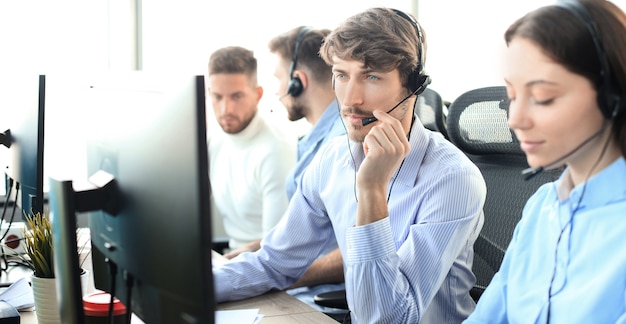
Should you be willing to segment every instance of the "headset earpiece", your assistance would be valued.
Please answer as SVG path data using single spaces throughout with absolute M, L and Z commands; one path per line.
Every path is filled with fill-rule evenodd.
M 612 98 L 609 99 L 609 107 L 613 107 L 611 113 L 610 119 L 613 120 L 617 115 L 620 111 L 621 103 L 621 96 L 617 95 L 612 95 Z
M 297 76 L 292 76 L 288 84 L 288 86 L 287 93 L 293 97 L 297 97 L 298 96 L 302 93 L 303 89 L 303 87 L 301 79 Z
M 417 68 L 413 71 L 411 73 L 408 78 L 408 88 L 413 94 L 417 95 L 421 94 L 430 83 L 432 78 L 425 74 L 424 67 L 425 63 L 424 50 L 424 41 L 422 32 L 420 27 L 416 20 L 407 14 L 402 11 L 396 9 L 392 9 L 396 14 L 410 22 L 413 26 L 415 30 L 416 34 L 418 38 L 417 51 L 419 56 L 419 60 Z
M 299 96 L 303 91 L 303 85 L 301 80 L 298 76 L 294 76 L 294 72 L 296 67 L 300 45 L 308 31 L 310 30 L 310 27 L 302 27 L 298 33 L 294 47 L 294 50 L 289 70 L 290 80 L 288 84 L 287 93 L 293 97 Z
M 599 61 L 601 79 L 600 84 L 596 85 L 597 89 L 597 102 L 599 107 L 605 118 L 612 120 L 619 112 L 621 108 L 621 97 L 614 87 L 615 85 L 612 80 L 610 67 L 608 64 L 603 45 L 602 45 L 596 25 L 587 9 L 579 1 L 566 0 L 556 1 L 556 5 L 567 10 L 582 22 L 592 38 L 597 56 Z
M 416 95 L 420 95 L 426 88 L 431 82 L 431 79 L 429 75 L 423 74 L 415 75 L 417 75 L 417 79 L 414 81 L 416 86 L 414 89 L 413 94 Z

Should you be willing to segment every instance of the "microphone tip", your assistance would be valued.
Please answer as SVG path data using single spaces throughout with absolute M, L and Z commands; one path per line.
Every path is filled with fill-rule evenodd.
M 362 126 L 366 126 L 378 120 L 377 119 L 376 117 L 371 117 L 369 118 L 363 118 L 362 121 Z
M 544 171 L 544 168 L 542 167 L 533 167 L 525 169 L 522 172 L 523 177 L 524 175 L 524 180 L 529 180 Z

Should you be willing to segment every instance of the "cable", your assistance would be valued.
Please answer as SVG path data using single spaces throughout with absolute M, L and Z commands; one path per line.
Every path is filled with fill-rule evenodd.
M 5 196 L 5 200 L 3 208 L 2 215 L 0 219 L 0 223 L 4 221 L 4 220 L 6 213 L 8 204 L 9 205 L 11 193 L 13 188 L 13 181 L 15 181 L 11 178 L 8 178 L 9 184 L 7 192 Z
M 575 214 L 578 210 L 580 208 L 580 204 L 585 193 L 587 187 L 587 183 L 592 173 L 597 167 L 605 154 L 609 144 L 611 137 L 609 136 L 605 142 L 603 146 L 602 150 L 598 158 L 590 170 L 585 178 L 581 192 L 575 207 L 568 221 L 560 231 L 556 244 L 554 258 L 555 262 L 548 292 L 548 306 L 546 322 L 548 324 L 550 323 L 551 305 L 552 290 L 557 271 L 558 251 L 558 247 L 564 232 L 569 226 L 570 235 L 571 237 L 572 228 L 572 224 Z
M 13 221 L 15 217 L 15 214 L 17 210 L 17 201 L 19 196 L 20 188 L 20 184 L 19 182 L 15 182 L 15 186 L 16 190 L 15 195 L 15 201 L 12 207 L 13 207 L 11 215 L 11 219 L 9 221 L 7 230 L 4 232 L 0 238 L 0 241 L 4 240 L 8 234 L 9 231 L 12 225 Z M 5 220 L 5 214 L 3 211 L 2 217 L 0 221 L 0 224 L 3 224 Z M 5 207 L 6 209 L 6 204 Z
M 358 203 L 356 184 L 357 173 L 356 168 L 356 164 L 354 156 L 351 149 L 350 141 L 347 128 L 341 116 L 341 112 L 337 98 L 335 97 L 337 104 L 338 109 L 340 113 L 340 119 L 344 128 L 346 132 L 346 137 L 348 145 L 348 149 L 353 163 L 354 169 L 354 181 L 353 190 L 355 201 Z M 405 159 L 403 159 L 390 186 L 387 198 L 387 203 L 389 201 L 393 187 L 401 169 L 404 163 Z M 413 112 L 413 115 L 410 128 L 409 129 L 409 133 L 406 139 L 410 141 L 410 133 L 413 127 L 416 116 Z
M 0 265 L 0 270 L 4 272 L 8 271 L 9 263 L 8 259 L 5 252 L 4 246 L 2 246 L 2 252 L 1 259 L 2 261 Z M 8 274 L 7 275 L 8 277 Z
M 9 182 L 9 185 L 8 190 L 5 196 L 5 201 L 4 203 L 2 215 L 0 219 L 0 224 L 3 224 L 4 222 L 7 210 L 7 206 L 9 205 L 11 195 L 13 187 L 14 181 L 12 178 L 8 178 Z M 0 238 L 0 242 L 4 239 L 8 232 L 8 228 L 5 234 L 4 232 Z M 19 193 L 19 183 L 15 185 L 18 187 L 18 191 L 16 194 L 16 201 L 17 199 L 17 193 Z
M 116 281 L 117 267 L 115 263 L 111 260 L 107 258 L 106 257 L 105 262 L 109 264 L 109 270 L 111 278 L 110 296 L 110 300 L 108 312 L 108 320 L 110 324 L 114 324 L 113 308 L 114 304 L 115 293 Z
M 17 208 L 17 198 L 19 194 L 20 186 L 19 182 L 15 182 L 15 202 L 12 207 L 13 207 L 11 215 L 11 219 L 8 224 L 7 230 L 0 236 L 0 242 L 4 240 L 7 236 L 10 230 Z M 5 201 L 5 205 L 3 209 L 3 213 L 0 220 L 0 225 L 4 224 L 8 202 L 10 199 L 10 194 L 12 190 L 13 186 L 13 181 L 10 177 L 10 186 L 6 196 Z M 5 252 L 4 246 L 3 244 L 1 249 L 2 253 L 1 257 L 3 262 L 0 266 L 0 270 L 7 272 L 10 263 Z
M 403 158 L 403 159 L 390 186 L 389 192 L 388 193 L 387 202 L 389 202 L 391 194 L 392 191 L 396 180 L 398 178 L 400 170 L 401 170 L 406 158 Z M 414 113 L 413 115 L 410 128 L 409 129 L 409 134 L 407 135 L 407 139 L 410 143 L 410 134 L 412 130 L 416 117 Z
M 3 241 L 7 236 L 12 226 L 13 222 L 15 218 L 15 214 L 17 210 L 17 203 L 13 204 L 13 207 L 10 220 L 8 221 L 8 225 L 6 230 L 2 235 L 0 238 L 0 241 Z M 3 214 L 0 224 L 3 224 L 5 220 Z M 17 194 L 19 193 L 19 189 L 17 189 L 16 192 L 16 201 L 17 199 Z M 19 187 L 19 184 L 16 186 Z
M 349 308 L 345 314 L 344 313 L 344 318 L 343 318 L 341 323 L 344 324 L 350 324 L 351 322 L 351 318 L 350 311 Z
M 129 324 L 131 323 L 132 308 L 131 307 L 132 301 L 131 296 L 132 298 L 132 288 L 134 284 L 134 278 L 132 274 L 131 274 L 127 271 L 124 272 L 127 292 L 126 301 L 127 301 L 126 310 L 126 323 Z
M 7 209 L 8 204 L 9 205 L 11 193 L 12 193 L 13 185 L 13 180 L 12 178 L 8 178 L 8 184 L 9 184 L 7 192 L 5 196 L 5 201 L 3 207 L 2 215 L 0 219 L 0 224 L 3 224 Z M 1 254 L 2 262 L 0 265 L 0 269 L 4 272 L 6 272 L 7 271 L 9 266 L 9 262 L 6 256 L 4 245 L 2 245 L 1 248 L 2 256 Z M 2 240 L 6 234 L 2 234 L 2 239 L 0 239 L 1 242 Z M 7 232 L 8 234 L 8 229 Z
M 355 170 L 354 175 L 354 181 L 353 192 L 355 200 L 358 204 L 358 200 L 356 190 L 356 163 L 351 149 L 351 145 L 349 137 L 347 128 L 343 119 L 341 115 L 341 110 L 340 105 L 336 96 L 335 97 L 335 102 L 336 102 L 340 117 L 340 119 L 346 133 L 346 136 L 347 144 L 351 159 L 353 163 L 353 166 Z M 334 77 L 333 79 L 333 90 L 334 88 Z

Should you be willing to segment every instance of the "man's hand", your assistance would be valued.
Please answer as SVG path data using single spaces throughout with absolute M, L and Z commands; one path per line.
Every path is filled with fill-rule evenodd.
M 236 249 L 224 254 L 224 255 L 227 259 L 231 259 L 244 252 L 254 252 L 260 249 L 260 245 L 261 239 L 260 239 L 248 243 Z
M 399 120 L 382 111 L 377 110 L 372 113 L 379 121 L 366 136 L 363 143 L 365 158 L 359 169 L 357 176 L 358 198 L 359 204 L 356 225 L 362 225 L 371 223 L 388 216 L 387 203 L 387 190 L 389 181 L 410 151 L 410 144 L 405 130 Z

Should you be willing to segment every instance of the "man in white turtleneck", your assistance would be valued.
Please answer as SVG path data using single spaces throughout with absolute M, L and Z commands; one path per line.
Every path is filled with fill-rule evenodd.
M 215 205 L 222 216 L 225 231 L 229 238 L 230 252 L 225 254 L 228 259 L 246 251 L 256 251 L 260 246 L 260 241 L 274 226 L 284 214 L 288 204 L 288 200 L 285 189 L 285 180 L 290 170 L 295 164 L 296 141 L 286 137 L 284 133 L 274 128 L 263 119 L 258 112 L 258 104 L 263 94 L 263 88 L 257 83 L 257 62 L 251 50 L 235 46 L 219 49 L 212 54 L 209 61 L 208 90 L 216 120 L 223 131 L 212 131 L 209 139 L 210 181 Z

